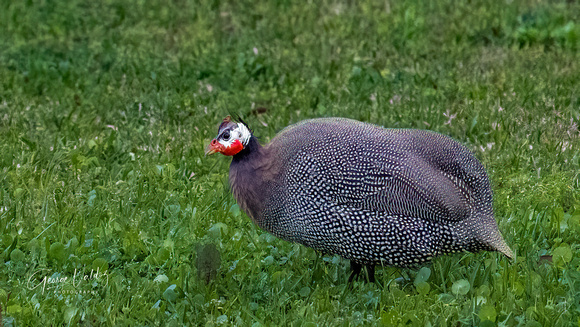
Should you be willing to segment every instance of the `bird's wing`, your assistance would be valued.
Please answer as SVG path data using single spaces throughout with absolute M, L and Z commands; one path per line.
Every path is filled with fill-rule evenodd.
M 461 221 L 470 215 L 473 199 L 473 192 L 472 187 L 456 176 L 450 174 L 428 162 L 420 157 L 407 154 L 404 158 L 393 160 L 382 158 L 369 158 L 349 162 L 339 169 L 330 174 L 331 197 L 336 202 L 367 210 L 379 211 L 394 215 L 400 215 L 408 217 L 416 217 L 438 221 Z
M 428 131 L 397 129 L 384 129 L 344 119 L 320 119 L 303 122 L 285 130 L 271 142 L 280 153 L 280 158 L 287 158 L 284 163 L 289 175 L 296 175 L 288 181 L 295 182 L 305 191 L 300 195 L 314 199 L 325 198 L 329 201 L 365 210 L 384 212 L 388 214 L 427 219 L 433 221 L 460 221 L 470 216 L 473 210 L 491 212 L 492 195 L 485 170 L 469 150 L 449 137 Z

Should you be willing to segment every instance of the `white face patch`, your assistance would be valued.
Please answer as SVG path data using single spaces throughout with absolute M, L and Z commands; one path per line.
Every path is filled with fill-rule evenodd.
M 251 133 L 249 129 L 242 123 L 238 123 L 239 137 L 241 138 L 239 138 L 243 145 L 246 146 L 248 143 L 251 137 Z
M 237 127 L 229 131 L 224 132 L 219 138 L 218 141 L 221 144 L 226 148 L 230 147 L 234 141 L 239 140 L 245 148 L 248 143 L 251 137 L 251 133 L 249 129 L 242 123 L 237 123 Z M 226 133 L 230 134 L 228 139 L 224 138 L 224 135 L 228 135 Z

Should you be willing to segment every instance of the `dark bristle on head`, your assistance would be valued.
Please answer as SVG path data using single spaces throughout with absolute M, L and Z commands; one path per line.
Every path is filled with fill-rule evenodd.
M 248 129 L 249 130 L 253 133 L 253 131 L 249 126 L 242 118 L 240 114 L 234 114 L 234 120 L 239 122 L 246 126 Z
M 243 117 L 238 114 L 236 114 L 236 120 L 245 125 L 250 131 L 251 132 L 253 132 L 249 125 L 241 118 Z

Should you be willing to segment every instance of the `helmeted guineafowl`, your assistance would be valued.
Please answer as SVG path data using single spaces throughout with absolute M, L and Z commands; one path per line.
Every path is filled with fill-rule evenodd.
M 261 146 L 245 122 L 234 122 L 228 115 L 219 126 L 218 136 L 208 145 L 207 154 L 219 152 L 232 157 L 229 176 L 231 189 L 240 207 L 261 228 L 285 240 L 300 243 L 320 251 L 339 255 L 350 260 L 353 271 L 351 278 L 364 266 L 369 267 L 369 279 L 374 279 L 374 264 L 405 267 L 421 264 L 438 255 L 460 251 L 497 250 L 512 259 L 513 254 L 499 232 L 492 210 L 492 193 L 484 167 L 467 148 L 451 138 L 435 132 L 411 129 L 387 129 L 370 124 L 343 118 L 327 118 L 306 120 L 287 127 L 265 146 Z

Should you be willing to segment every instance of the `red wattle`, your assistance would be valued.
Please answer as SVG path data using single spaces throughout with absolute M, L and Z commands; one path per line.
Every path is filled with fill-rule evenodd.
M 222 154 L 228 156 L 232 156 L 238 153 L 243 149 L 243 145 L 239 140 L 235 140 L 230 146 L 221 151 Z

